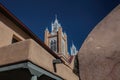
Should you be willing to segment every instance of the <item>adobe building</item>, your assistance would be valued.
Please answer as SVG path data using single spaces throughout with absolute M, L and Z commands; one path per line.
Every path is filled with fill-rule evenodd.
M 79 60 L 80 74 L 81 80 L 120 80 L 120 5 L 119 5 L 114 9 L 93 29 L 84 42 L 78 54 Z
M 50 34 L 48 30 L 45 31 L 45 44 L 31 31 L 19 20 L 2 5 L 0 3 L 0 80 L 79 80 L 79 77 L 73 72 L 74 68 L 74 62 L 75 56 L 71 56 L 68 54 L 67 47 L 67 35 L 62 33 L 62 27 L 59 26 L 59 29 L 58 27 L 58 23 L 56 27 L 56 21 L 55 19 L 55 24 L 52 25 L 52 29 L 54 26 L 54 28 Z M 72 48 L 75 49 L 75 47 Z

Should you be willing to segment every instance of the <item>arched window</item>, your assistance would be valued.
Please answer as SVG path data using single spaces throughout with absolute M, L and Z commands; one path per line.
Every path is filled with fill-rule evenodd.
M 54 42 L 54 51 L 57 51 L 57 43 L 55 39 Z
M 50 48 L 54 51 L 57 52 L 57 41 L 55 40 L 51 40 L 50 44 Z
M 50 43 L 50 47 L 53 51 L 54 47 L 54 43 L 52 39 Z

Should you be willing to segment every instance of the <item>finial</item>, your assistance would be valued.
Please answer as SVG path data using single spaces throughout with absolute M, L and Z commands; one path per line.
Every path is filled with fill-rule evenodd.
M 57 14 L 55 14 L 55 18 L 57 21 Z

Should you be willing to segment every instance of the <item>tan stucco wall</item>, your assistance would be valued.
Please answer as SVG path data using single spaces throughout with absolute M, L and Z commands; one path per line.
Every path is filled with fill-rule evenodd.
M 72 70 L 62 63 L 63 64 L 59 64 L 55 65 L 57 66 L 57 72 L 54 72 L 53 66 L 52 62 L 54 58 L 55 59 L 54 57 L 43 48 L 40 46 L 34 41 L 30 39 L 28 40 L 27 40 L 19 42 L 3 47 L 0 48 L 0 66 L 2 65 L 6 65 L 12 63 L 14 63 L 22 61 L 28 60 L 41 67 L 61 77 L 66 80 L 79 80 L 77 76 L 72 72 Z
M 120 5 L 118 5 L 115 9 L 102 20 L 92 31 L 88 36 L 82 46 L 79 52 L 78 57 L 79 55 L 80 74 L 81 80 L 120 80 Z
M 11 44 L 12 39 L 13 35 L 14 35 L 21 39 L 22 40 L 24 40 L 30 38 L 28 35 L 17 26 L 7 18 L 1 13 L 0 14 L 0 47 Z
M 28 56 L 29 48 L 29 44 L 30 46 L 29 42 L 20 41 L 22 42 L 18 42 L 7 46 L 1 47 L 0 48 L 0 66 L 5 65 L 12 63 L 14 63 L 22 61 L 27 60 Z

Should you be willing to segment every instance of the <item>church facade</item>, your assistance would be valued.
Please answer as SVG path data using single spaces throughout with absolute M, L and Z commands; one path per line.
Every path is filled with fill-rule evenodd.
M 57 17 L 52 25 L 52 30 L 51 34 L 47 28 L 45 31 L 45 43 L 40 40 L 33 32 L 29 30 L 27 26 L 25 25 L 11 13 L 1 4 L 0 5 L 0 80 L 79 80 L 79 77 L 73 72 L 74 66 L 74 61 L 75 57 L 73 56 L 68 55 L 67 44 L 67 36 L 66 34 L 62 32 L 62 28 L 60 24 L 58 22 Z

